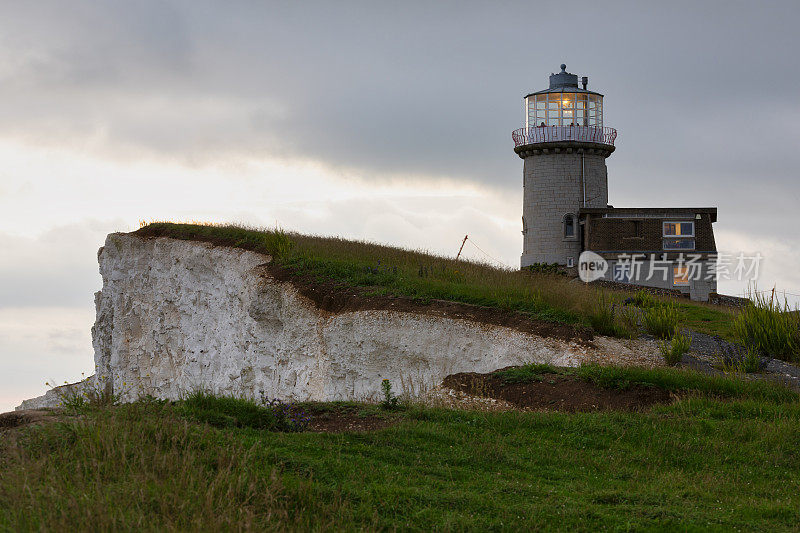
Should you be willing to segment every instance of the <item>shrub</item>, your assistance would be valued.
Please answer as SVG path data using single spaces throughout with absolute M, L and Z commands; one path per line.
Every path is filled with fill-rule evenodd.
M 671 341 L 662 341 L 660 345 L 660 349 L 665 361 L 669 366 L 673 366 L 681 360 L 683 354 L 687 352 L 690 348 L 692 340 L 690 336 L 683 333 L 677 333 L 672 337 Z
M 676 307 L 671 303 L 663 303 L 644 309 L 643 315 L 645 327 L 647 332 L 658 338 L 666 340 L 674 337 L 678 330 L 679 318 L 679 313 Z
M 303 410 L 297 409 L 290 404 L 285 403 L 278 399 L 272 399 L 265 402 L 265 407 L 271 411 L 275 420 L 273 428 L 274 431 L 289 432 L 299 432 L 306 429 L 311 419 Z
M 773 292 L 769 299 L 763 294 L 751 290 L 751 303 L 747 304 L 734 319 L 732 328 L 736 339 L 748 349 L 760 354 L 769 355 L 792 362 L 800 361 L 800 312 L 790 309 L 788 302 L 784 299 L 783 306 L 779 303 Z
M 525 267 L 529 271 L 533 273 L 555 274 L 560 272 L 560 267 L 558 263 L 534 263 Z
M 381 407 L 386 410 L 396 410 L 399 406 L 399 401 L 392 391 L 392 387 L 390 381 L 387 379 L 382 379 L 381 387 L 384 398 L 381 403 Z

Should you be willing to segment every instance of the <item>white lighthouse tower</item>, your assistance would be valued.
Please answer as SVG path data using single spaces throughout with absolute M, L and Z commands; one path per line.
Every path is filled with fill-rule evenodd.
M 515 151 L 524 162 L 523 179 L 523 251 L 520 266 L 525 267 L 537 263 L 555 263 L 569 267 L 575 266 L 581 250 L 582 228 L 578 215 L 581 208 L 606 208 L 608 203 L 608 186 L 605 160 L 615 149 L 616 130 L 604 127 L 603 110 L 603 94 L 587 90 L 588 78 L 583 77 L 579 88 L 578 76 L 567 72 L 563 63 L 560 72 L 549 76 L 549 88 L 524 96 L 525 126 L 513 132 Z

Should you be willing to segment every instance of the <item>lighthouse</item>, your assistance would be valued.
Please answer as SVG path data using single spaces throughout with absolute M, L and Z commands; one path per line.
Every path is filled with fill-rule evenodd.
M 522 267 L 540 263 L 555 263 L 568 267 L 575 266 L 582 249 L 583 222 L 579 216 L 580 210 L 590 208 L 606 208 L 608 204 L 608 185 L 606 160 L 615 150 L 616 130 L 605 126 L 603 112 L 603 95 L 588 89 L 588 78 L 582 76 L 580 86 L 578 76 L 566 71 L 566 65 L 562 63 L 560 72 L 549 75 L 549 88 L 528 94 L 524 98 L 524 126 L 512 133 L 516 153 L 523 159 L 523 214 L 522 221 L 523 249 L 521 260 Z
M 566 274 L 580 274 L 579 258 L 582 252 L 601 260 L 603 268 L 597 271 L 605 281 L 638 286 L 652 287 L 701 300 L 709 300 L 717 289 L 717 273 L 720 269 L 713 228 L 717 218 L 717 207 L 634 207 L 614 208 L 608 204 L 608 180 L 606 160 L 615 150 L 616 130 L 605 125 L 603 95 L 588 89 L 588 78 L 569 73 L 563 63 L 560 72 L 549 75 L 549 88 L 524 96 L 524 127 L 513 131 L 514 150 L 523 161 L 523 249 L 520 267 L 554 263 L 566 268 Z

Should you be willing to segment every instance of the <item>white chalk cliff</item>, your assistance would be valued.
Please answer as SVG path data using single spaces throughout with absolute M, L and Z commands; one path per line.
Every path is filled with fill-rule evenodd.
M 319 308 L 291 283 L 271 276 L 269 266 L 271 257 L 240 249 L 166 238 L 141 238 L 131 234 L 110 234 L 97 255 L 104 286 L 95 296 L 97 314 L 92 333 L 97 374 L 82 383 L 24 402 L 19 408 L 55 407 L 62 392 L 83 387 L 110 387 L 126 402 L 147 394 L 172 400 L 200 388 L 220 394 L 293 400 L 368 400 L 379 396 L 381 379 L 390 379 L 394 390 L 414 395 L 440 383 L 445 376 L 459 371 L 487 372 L 510 365 L 541 361 L 569 367 L 603 353 L 631 351 L 623 342 L 597 337 L 592 348 L 578 342 L 547 338 L 515 329 L 463 319 L 392 310 L 363 310 L 332 313 Z

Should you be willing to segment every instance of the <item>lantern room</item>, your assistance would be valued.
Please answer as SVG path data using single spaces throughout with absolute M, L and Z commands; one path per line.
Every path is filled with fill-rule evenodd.
M 526 128 L 546 126 L 586 126 L 603 127 L 603 95 L 592 91 L 587 90 L 588 78 L 582 77 L 582 87 L 579 87 L 577 75 L 566 72 L 566 64 L 561 64 L 561 72 L 550 75 L 550 83 L 548 89 L 527 95 L 524 100 L 525 104 Z
M 603 95 L 587 89 L 588 77 L 582 77 L 579 84 L 579 77 L 566 71 L 566 65 L 562 63 L 560 72 L 550 75 L 549 88 L 524 96 L 525 123 L 523 127 L 512 132 L 516 150 L 526 150 L 525 146 L 556 142 L 575 142 L 601 144 L 613 148 L 617 133 L 615 129 L 604 127 L 603 106 Z

